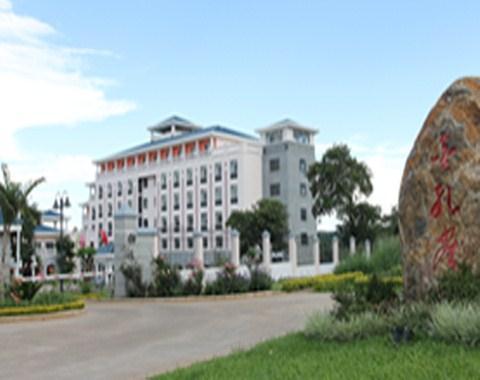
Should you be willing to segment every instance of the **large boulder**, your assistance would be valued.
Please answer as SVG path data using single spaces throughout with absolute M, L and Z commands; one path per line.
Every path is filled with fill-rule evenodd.
M 403 175 L 399 199 L 400 229 L 404 267 L 404 277 L 406 296 L 412 299 L 419 298 L 425 295 L 441 274 L 448 270 L 456 270 L 461 262 L 465 262 L 476 270 L 480 259 L 480 78 L 463 78 L 453 83 L 444 93 L 430 112 L 418 136 L 407 160 Z

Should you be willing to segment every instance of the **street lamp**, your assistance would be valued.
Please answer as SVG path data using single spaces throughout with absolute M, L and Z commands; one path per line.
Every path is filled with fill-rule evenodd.
M 67 194 L 65 190 L 63 193 L 57 193 L 54 203 L 53 208 L 55 210 L 59 210 L 60 216 L 60 241 L 59 248 L 63 250 L 63 228 L 64 214 L 64 210 L 65 208 L 69 208 L 71 205 Z M 60 291 L 63 292 L 63 281 L 64 280 L 60 279 Z M 57 254 L 60 253 L 64 253 L 62 252 L 57 252 Z

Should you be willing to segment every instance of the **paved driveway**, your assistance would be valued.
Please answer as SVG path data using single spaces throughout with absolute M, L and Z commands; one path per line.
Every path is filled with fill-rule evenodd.
M 245 348 L 266 339 L 301 329 L 308 314 L 315 310 L 329 308 L 331 304 L 328 294 L 296 293 L 235 300 L 170 303 L 156 300 L 150 301 L 127 301 L 89 304 L 86 313 L 72 318 L 46 321 L 0 324 L 0 379 L 142 379 L 149 375 L 170 370 L 196 361 L 230 353 L 234 349 Z

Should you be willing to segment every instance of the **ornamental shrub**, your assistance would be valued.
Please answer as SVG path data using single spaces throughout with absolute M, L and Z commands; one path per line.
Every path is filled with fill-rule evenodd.
M 203 285 L 204 271 L 200 268 L 197 267 L 192 269 L 192 272 L 187 280 L 183 285 L 182 291 L 183 295 L 200 295 L 203 289 Z
M 120 270 L 125 278 L 126 293 L 128 297 L 145 297 L 147 292 L 147 287 L 144 283 L 142 279 L 142 273 L 141 266 L 137 262 L 133 260 L 129 260 L 129 262 L 121 264 Z
M 249 279 L 241 275 L 236 273 L 236 269 L 234 265 L 226 263 L 223 268 L 217 275 L 216 279 L 212 282 L 206 284 L 205 290 L 205 294 L 210 295 L 230 294 L 237 293 L 243 293 L 249 290 L 250 283 Z
M 304 333 L 308 337 L 324 341 L 337 341 L 342 342 L 382 335 L 388 332 L 389 326 L 387 321 L 382 317 L 371 312 L 365 312 L 353 316 L 348 320 L 337 320 L 334 316 L 324 313 L 316 313 L 309 317 Z
M 153 279 L 152 286 L 154 295 L 162 297 L 166 297 L 177 296 L 182 294 L 182 286 L 181 279 L 179 271 L 176 267 L 170 265 L 164 258 L 159 256 L 153 260 L 154 269 L 153 272 Z
M 250 280 L 249 291 L 260 291 L 269 290 L 272 288 L 273 280 L 269 273 L 268 273 L 257 266 L 255 266 L 250 269 Z

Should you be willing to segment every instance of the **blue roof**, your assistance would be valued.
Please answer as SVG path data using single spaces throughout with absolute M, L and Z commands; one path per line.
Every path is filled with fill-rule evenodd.
M 59 234 L 60 232 L 60 230 L 52 227 L 40 224 L 41 225 L 36 226 L 34 230 L 34 233 L 52 233 Z
M 251 135 L 241 132 L 222 126 L 217 125 L 209 127 L 178 135 L 159 140 L 146 143 L 142 144 L 120 152 L 105 158 L 97 161 L 104 161 L 125 156 L 142 151 L 169 145 L 174 142 L 180 140 L 192 137 L 196 137 L 213 133 L 221 133 L 241 138 L 249 139 L 250 140 L 255 141 L 259 140 L 257 138 Z
M 53 210 L 47 210 L 42 213 L 42 216 L 53 217 L 60 217 L 60 214 L 57 212 Z

